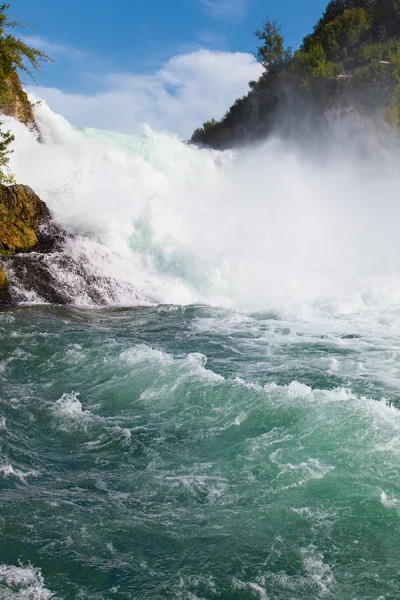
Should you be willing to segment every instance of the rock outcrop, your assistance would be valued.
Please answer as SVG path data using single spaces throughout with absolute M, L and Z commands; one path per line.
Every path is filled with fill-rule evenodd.
M 47 206 L 32 189 L 27 186 L 21 185 L 17 185 L 7 186 L 0 184 L 0 254 L 7 255 L 11 255 L 17 252 L 32 250 L 38 244 L 40 235 L 40 228 L 45 222 L 50 220 L 50 213 Z
M 77 296 L 85 304 L 105 305 L 110 302 L 116 302 L 118 298 L 118 286 L 114 278 L 102 276 L 95 265 L 83 254 L 71 255 L 71 244 L 76 237 L 66 233 L 51 217 L 48 207 L 30 187 L 22 185 L 7 186 L 0 184 L 0 306 L 10 306 L 23 302 L 35 301 L 66 305 L 74 303 Z M 134 290 L 130 289 L 126 291 L 134 297 Z
M 32 189 L 27 186 L 21 185 L 6 186 L 0 183 L 0 256 L 11 256 L 17 253 L 32 251 L 41 247 L 45 248 L 51 246 L 48 232 L 44 230 L 50 228 L 50 213 L 47 206 Z M 0 261 L 0 303 L 9 303 L 9 280 Z
M 0 306 L 6 304 L 10 304 L 11 302 L 11 298 L 9 290 L 9 281 L 5 273 L 1 267 L 1 264 L 0 267 Z
M 5 115 L 14 117 L 21 122 L 31 128 L 37 129 L 34 117 L 33 109 L 26 93 L 23 89 L 19 78 L 17 74 L 11 74 L 0 88 L 0 112 Z

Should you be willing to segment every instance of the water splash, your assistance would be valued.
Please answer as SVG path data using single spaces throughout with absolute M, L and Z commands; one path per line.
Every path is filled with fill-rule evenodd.
M 394 170 L 374 173 L 370 177 L 353 161 L 349 165 L 343 157 L 320 164 L 275 140 L 269 140 L 259 147 L 221 153 L 186 145 L 176 138 L 147 130 L 140 136 L 131 136 L 91 129 L 76 129 L 43 104 L 36 108 L 36 118 L 44 144 L 38 144 L 35 135 L 18 123 L 11 124 L 17 139 L 11 165 L 19 181 L 31 185 L 48 204 L 57 221 L 76 237 L 69 239 L 67 253 L 96 283 L 97 297 L 86 294 L 79 268 L 73 269 L 55 257 L 53 270 L 76 304 L 141 304 L 147 302 L 186 304 L 199 302 L 257 309 L 277 306 L 282 307 L 327 303 L 335 311 L 355 312 L 372 304 L 397 303 L 400 297 L 398 223 L 400 215 L 400 206 L 397 200 L 398 175 Z

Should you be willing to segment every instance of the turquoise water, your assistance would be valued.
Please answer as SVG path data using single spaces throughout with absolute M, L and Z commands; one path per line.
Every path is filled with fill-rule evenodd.
M 399 472 L 400 434 L 399 389 L 400 341 L 397 310 L 342 314 L 321 308 L 318 319 L 274 313 L 245 313 L 196 305 L 97 310 L 43 306 L 22 307 L 0 312 L 0 598 L 125 599 L 300 599 L 335 598 L 343 600 L 395 599 L 400 597 L 400 483 Z
M 46 306 L 39 289 L 30 288 L 6 260 L 5 268 L 24 306 L 0 312 L 0 600 L 73 600 L 253 600 L 394 600 L 400 598 L 400 277 L 398 177 L 397 163 L 366 178 L 357 162 L 341 152 L 323 164 L 274 139 L 258 147 L 218 153 L 182 144 L 177 138 L 149 131 L 143 136 L 127 136 L 73 127 L 42 104 L 35 111 L 43 143 L 19 123 L 11 124 L 16 139 L 10 165 L 18 181 L 31 185 L 47 203 L 55 220 L 69 233 L 62 250 L 43 258 L 50 279 L 75 307 Z M 85 308 L 95 301 L 105 308 Z

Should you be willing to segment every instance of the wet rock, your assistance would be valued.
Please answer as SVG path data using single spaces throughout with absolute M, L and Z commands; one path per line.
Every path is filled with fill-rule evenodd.
M 117 300 L 116 289 L 116 282 L 95 272 L 84 256 L 73 257 L 68 254 L 68 243 L 63 249 L 44 253 L 35 252 L 27 254 L 19 254 L 6 259 L 6 265 L 11 275 L 12 282 L 10 290 L 14 302 L 27 301 L 28 299 L 55 304 L 66 305 L 73 304 L 77 301 L 82 304 L 102 306 Z
M 0 266 L 0 305 L 3 304 L 10 304 L 11 302 L 11 297 L 9 289 L 9 281 L 1 265 Z
M 0 255 L 10 256 L 23 252 L 27 252 L 37 249 L 41 251 L 48 251 L 61 245 L 61 239 L 66 235 L 52 222 L 48 207 L 30 187 L 22 185 L 7 186 L 0 183 Z M 0 269 L 0 304 L 11 303 L 10 282 L 11 278 L 7 275 L 9 264 L 3 260 Z
M 16 185 L 8 187 L 0 184 L 0 306 L 32 301 L 66 305 L 77 303 L 102 306 L 119 300 L 117 282 L 110 277 L 105 277 L 99 273 L 96 264 L 91 262 L 84 253 L 71 253 L 75 237 L 61 228 L 52 220 L 47 206 L 28 186 Z M 135 291 L 130 288 L 127 293 L 134 298 Z
M 32 250 L 39 242 L 41 229 L 50 219 L 50 213 L 47 206 L 30 187 L 22 185 L 17 185 L 7 186 L 0 184 L 0 254 L 6 255 L 13 254 L 17 252 Z

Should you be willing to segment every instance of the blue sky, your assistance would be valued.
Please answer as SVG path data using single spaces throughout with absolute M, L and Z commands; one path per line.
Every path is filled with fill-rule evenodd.
M 254 31 L 266 16 L 279 21 L 288 45 L 297 48 L 305 34 L 310 32 L 326 6 L 327 0 L 173 0 L 38 0 L 11 0 L 10 13 L 35 24 L 36 29 L 20 31 L 21 35 L 53 56 L 56 62 L 44 67 L 37 77 L 38 86 L 36 92 L 47 101 L 52 108 L 78 125 L 87 125 L 133 132 L 144 123 L 186 137 L 194 126 L 213 116 L 219 118 L 235 98 L 246 93 L 248 81 L 259 74 L 259 68 L 251 54 L 256 46 Z M 134 115 L 129 113 L 130 101 L 135 105 Z M 31 92 L 34 87 L 24 78 Z

